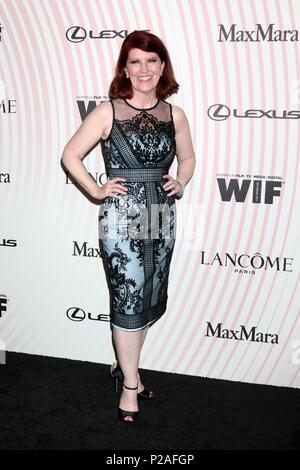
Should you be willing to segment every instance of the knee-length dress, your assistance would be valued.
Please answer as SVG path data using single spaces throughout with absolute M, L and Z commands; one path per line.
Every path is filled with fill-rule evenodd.
M 107 138 L 100 141 L 107 175 L 110 179 L 118 176 L 126 178 L 126 182 L 119 183 L 128 188 L 128 192 L 119 199 L 109 196 L 101 201 L 99 209 L 99 246 L 110 294 L 110 317 L 112 326 L 129 331 L 135 331 L 150 326 L 162 316 L 167 309 L 169 273 L 175 243 L 176 225 L 176 198 L 168 195 L 162 187 L 168 180 L 161 176 L 166 175 L 174 159 L 176 150 L 175 131 L 171 103 L 158 99 L 156 104 L 150 108 L 140 109 L 133 106 L 125 99 L 110 99 L 113 113 L 113 121 L 111 131 Z

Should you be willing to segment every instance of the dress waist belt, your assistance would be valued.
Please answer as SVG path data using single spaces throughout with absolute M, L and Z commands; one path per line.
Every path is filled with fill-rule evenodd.
M 128 182 L 142 182 L 161 181 L 163 180 L 162 176 L 168 173 L 168 169 L 162 168 L 150 168 L 142 169 L 144 168 L 139 169 L 125 168 L 120 169 L 114 168 L 108 168 L 108 175 L 110 178 L 117 177 L 122 177 L 126 178 Z

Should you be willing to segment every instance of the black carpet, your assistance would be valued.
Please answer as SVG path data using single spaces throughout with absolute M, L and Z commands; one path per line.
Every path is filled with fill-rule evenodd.
M 126 425 L 117 420 L 117 407 L 119 399 L 114 390 L 114 385 L 107 365 L 7 352 L 5 365 L 0 365 L 0 450 L 48 449 L 67 450 L 75 449 L 136 450 L 252 450 L 256 449 L 289 450 L 300 449 L 300 390 L 283 387 L 266 386 L 158 372 L 140 369 L 143 383 L 156 391 L 158 399 L 140 402 L 140 414 L 134 426 Z

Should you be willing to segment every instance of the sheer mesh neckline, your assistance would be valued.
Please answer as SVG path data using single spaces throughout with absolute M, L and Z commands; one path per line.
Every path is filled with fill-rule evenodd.
M 129 103 L 126 99 L 123 99 L 126 104 L 134 109 L 141 111 L 144 111 L 151 110 L 155 108 L 156 108 L 160 100 L 158 99 L 156 104 L 153 106 L 149 108 L 138 108 Z

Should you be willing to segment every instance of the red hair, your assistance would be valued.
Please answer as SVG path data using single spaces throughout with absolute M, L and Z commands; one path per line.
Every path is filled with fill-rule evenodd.
M 157 53 L 161 61 L 165 63 L 162 76 L 160 78 L 156 88 L 156 97 L 163 100 L 173 94 L 178 92 L 179 86 L 175 79 L 173 69 L 168 51 L 161 39 L 155 35 L 148 32 L 135 30 L 128 35 L 123 42 L 121 48 L 115 70 L 115 75 L 111 83 L 109 90 L 109 99 L 120 98 L 125 98 L 129 99 L 133 97 L 133 93 L 130 80 L 126 77 L 124 69 L 128 58 L 129 51 L 134 48 L 140 49 L 146 52 L 152 52 Z

